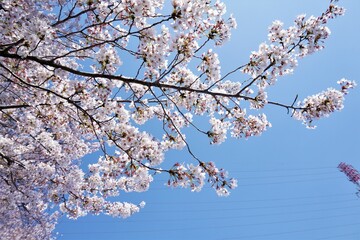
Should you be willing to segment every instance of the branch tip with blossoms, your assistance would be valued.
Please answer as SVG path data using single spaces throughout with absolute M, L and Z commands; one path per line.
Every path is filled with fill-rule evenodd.
M 184 164 L 176 163 L 169 171 L 170 178 L 167 183 L 168 186 L 175 187 L 181 187 L 185 188 L 190 187 L 192 191 L 200 192 L 206 181 L 214 188 L 219 196 L 228 196 L 230 193 L 229 189 L 235 189 L 237 186 L 237 180 L 232 178 L 228 179 L 228 173 L 223 169 L 218 169 L 212 161 L 207 163 L 203 162 L 199 162 L 199 165 L 196 166 L 192 164 L 185 166 Z
M 313 95 L 306 98 L 302 101 L 298 102 L 299 109 L 294 111 L 293 115 L 296 119 L 301 120 L 308 128 L 313 129 L 317 126 L 312 125 L 313 121 L 329 116 L 333 112 L 342 110 L 344 106 L 343 104 L 345 95 L 347 95 L 349 90 L 356 86 L 355 82 L 343 78 L 337 82 L 341 87 L 340 91 L 333 88 L 329 88 L 325 91 L 318 94 Z
M 345 174 L 348 177 L 349 181 L 350 181 L 356 185 L 358 189 L 358 192 L 356 193 L 360 198 L 360 174 L 352 165 L 341 162 L 338 166 L 339 170 Z

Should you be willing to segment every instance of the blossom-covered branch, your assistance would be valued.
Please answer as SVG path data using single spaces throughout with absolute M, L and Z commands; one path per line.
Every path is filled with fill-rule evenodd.
M 360 173 L 351 165 L 347 164 L 343 162 L 341 162 L 338 166 L 339 170 L 342 172 L 348 177 L 349 181 L 350 181 L 356 185 L 357 185 L 359 192 L 360 190 Z

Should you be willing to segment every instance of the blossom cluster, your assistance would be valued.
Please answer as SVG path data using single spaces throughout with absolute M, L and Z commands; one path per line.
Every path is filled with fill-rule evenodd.
M 275 84 L 277 77 L 292 73 L 297 65 L 299 57 L 304 57 L 324 48 L 324 40 L 328 38 L 330 34 L 329 28 L 325 25 L 328 21 L 330 19 L 344 14 L 345 10 L 339 6 L 330 5 L 326 12 L 319 17 L 312 16 L 308 18 L 304 15 L 299 15 L 296 19 L 294 25 L 286 29 L 284 29 L 282 21 L 275 20 L 269 28 L 268 40 L 269 40 L 271 44 L 265 43 L 260 44 L 259 50 L 251 53 L 249 62 L 246 67 L 242 69 L 242 72 L 250 75 L 254 80 L 259 91 L 262 92 L 267 86 Z
M 190 187 L 192 191 L 200 191 L 204 185 L 206 179 L 206 175 L 208 175 L 207 181 L 215 188 L 216 192 L 219 196 L 228 196 L 230 193 L 228 189 L 233 189 L 237 187 L 237 180 L 232 178 L 228 178 L 228 172 L 223 169 L 217 168 L 213 162 L 203 163 L 205 162 L 200 162 L 199 165 L 195 165 L 191 164 L 186 167 L 184 164 L 177 163 L 169 170 L 170 178 L 167 183 L 168 186 L 177 187 Z
M 341 162 L 338 166 L 339 170 L 342 172 L 348 177 L 350 181 L 354 183 L 360 187 L 360 173 L 352 166 L 343 162 Z
M 327 90 L 317 94 L 308 97 L 298 103 L 299 109 L 294 112 L 294 117 L 299 120 L 302 120 L 305 125 L 309 128 L 316 128 L 312 125 L 313 121 L 324 117 L 328 117 L 331 113 L 335 111 L 340 111 L 344 107 L 343 103 L 344 99 L 344 95 L 348 93 L 348 89 L 353 88 L 356 84 L 355 82 L 344 79 L 337 82 L 342 86 L 340 91 L 332 88 L 327 89 Z

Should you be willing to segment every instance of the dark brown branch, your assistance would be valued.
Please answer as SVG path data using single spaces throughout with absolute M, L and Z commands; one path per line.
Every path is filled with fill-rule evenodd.
M 27 56 L 23 58 L 16 54 L 0 51 L 0 57 L 10 58 L 15 59 L 22 61 L 29 60 L 43 65 L 52 67 L 56 69 L 60 69 L 78 76 L 93 78 L 103 78 L 111 80 L 117 80 L 122 81 L 129 84 L 137 84 L 151 88 L 152 87 L 158 88 L 162 90 L 171 89 L 179 91 L 194 92 L 201 94 L 205 94 L 213 96 L 219 96 L 224 97 L 233 98 L 256 101 L 256 99 L 248 96 L 241 95 L 241 93 L 245 88 L 245 86 L 242 90 L 235 94 L 227 93 L 216 92 L 212 92 L 208 89 L 198 89 L 192 88 L 185 86 L 178 86 L 162 83 L 158 81 L 153 82 L 145 81 L 138 79 L 133 78 L 125 77 L 121 75 L 114 75 L 99 73 L 92 73 L 80 71 L 60 64 L 55 62 L 51 60 L 47 60 L 43 59 L 33 56 Z M 70 101 L 72 101 L 50 90 L 44 89 L 47 91 L 51 91 L 53 94 L 58 95 L 62 98 Z M 272 102 L 267 103 L 280 106 L 285 106 L 285 105 L 280 104 Z M 260 74 L 259 76 L 246 86 L 246 87 L 250 86 L 253 82 L 261 76 Z M 270 64 L 264 71 L 268 70 L 273 64 Z M 287 108 L 296 109 L 292 106 L 286 106 Z M 0 64 L 4 68 L 6 68 L 9 72 L 10 70 Z M 38 87 L 37 85 L 32 87 Z
M 20 105 L 15 105 L 1 106 L 0 104 L 0 110 L 13 109 L 23 108 L 30 107 L 30 105 L 24 104 Z

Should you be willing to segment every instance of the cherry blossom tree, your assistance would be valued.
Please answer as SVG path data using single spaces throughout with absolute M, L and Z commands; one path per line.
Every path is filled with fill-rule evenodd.
M 356 185 L 358 189 L 357 195 L 359 196 L 360 190 L 360 174 L 352 165 L 341 162 L 338 166 L 339 170 L 345 174 L 348 177 L 349 181 L 350 181 Z
M 54 237 L 52 233 L 59 216 L 64 215 L 74 219 L 89 214 L 106 214 L 125 218 L 139 211 L 145 203 L 114 202 L 108 199 L 124 192 L 140 192 L 147 191 L 156 174 L 168 174 L 168 186 L 189 188 L 199 192 L 206 182 L 211 185 L 219 196 L 227 196 L 230 189 L 237 187 L 237 181 L 229 177 L 227 172 L 208 160 L 199 159 L 192 151 L 183 130 L 189 128 L 208 138 L 211 144 L 221 144 L 230 136 L 236 138 L 247 138 L 260 135 L 271 126 L 262 110 L 267 105 L 274 105 L 286 109 L 294 119 L 301 120 L 308 128 L 314 128 L 315 121 L 343 108 L 344 97 L 356 83 L 345 79 L 338 80 L 339 89 L 331 88 L 300 101 L 291 99 L 289 104 L 273 101 L 267 98 L 267 90 L 283 76 L 293 72 L 300 59 L 321 50 L 330 34 L 327 24 L 329 20 L 344 14 L 344 9 L 331 3 L 319 17 L 301 15 L 295 18 L 293 25 L 285 29 L 281 21 L 274 21 L 269 28 L 268 40 L 260 45 L 258 50 L 251 52 L 248 63 L 236 63 L 232 71 L 221 73 L 220 61 L 216 49 L 229 39 L 237 21 L 230 15 L 226 15 L 226 7 L 222 1 L 184 0 L 126 0 L 122 1 L 110 0 L 0 0 L 0 197 L 0 229 L 3 239 L 46 239 Z M 166 169 L 161 168 L 166 152 L 173 149 L 186 151 L 193 158 L 193 162 L 177 163 Z M 100 157 L 90 164 L 81 160 L 92 152 L 100 152 Z M 159 126 L 163 134 L 159 137 L 153 132 L 143 130 L 149 124 Z M 210 125 L 198 124 L 197 119 L 206 119 Z

